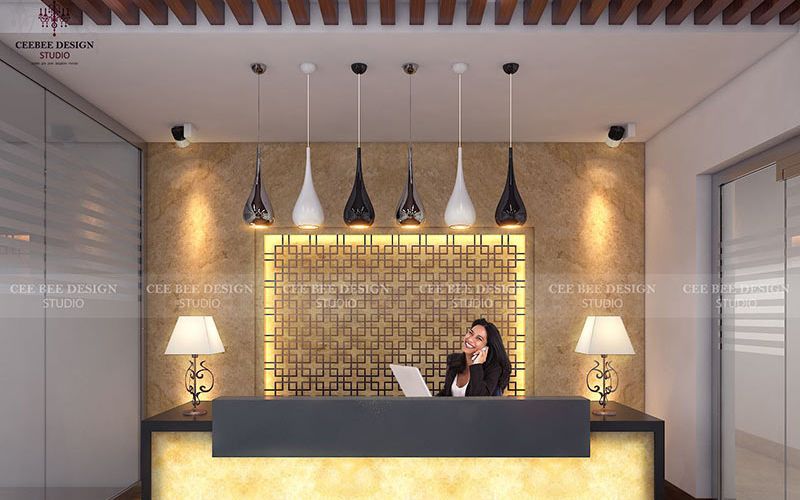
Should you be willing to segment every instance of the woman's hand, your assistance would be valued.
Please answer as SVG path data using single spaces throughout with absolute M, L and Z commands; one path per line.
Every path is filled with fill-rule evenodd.
M 488 353 L 488 349 L 484 348 L 477 352 L 477 356 L 473 359 L 472 355 L 467 357 L 467 362 L 468 366 L 476 364 L 482 364 L 486 361 Z

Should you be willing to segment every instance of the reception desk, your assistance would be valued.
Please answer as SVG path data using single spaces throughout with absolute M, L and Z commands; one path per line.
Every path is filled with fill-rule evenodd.
M 477 495 L 504 498 L 597 498 L 663 498 L 664 462 L 664 422 L 619 404 L 610 403 L 619 415 L 605 418 L 591 415 L 588 399 L 565 398 L 220 398 L 204 405 L 210 413 L 194 418 L 181 416 L 184 405 L 142 421 L 142 476 L 143 498 L 169 499 L 176 498 L 472 498 Z

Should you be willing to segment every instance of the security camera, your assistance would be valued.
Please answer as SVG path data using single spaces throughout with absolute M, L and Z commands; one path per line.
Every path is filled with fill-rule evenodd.
M 171 133 L 173 138 L 175 142 L 178 147 L 183 148 L 189 146 L 192 135 L 192 125 L 186 122 L 185 124 L 173 126 L 171 129 Z
M 624 125 L 614 125 L 610 126 L 605 142 L 609 147 L 614 148 L 618 147 L 622 141 L 635 135 L 635 123 L 629 123 Z

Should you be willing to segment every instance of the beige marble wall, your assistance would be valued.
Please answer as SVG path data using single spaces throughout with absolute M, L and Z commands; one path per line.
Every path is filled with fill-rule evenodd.
M 529 215 L 528 224 L 534 228 L 534 266 L 533 303 L 527 317 L 533 319 L 534 393 L 538 395 L 587 394 L 584 377 L 593 360 L 573 352 L 586 314 L 622 314 L 637 354 L 616 361 L 623 385 L 613 398 L 638 408 L 644 407 L 644 198 L 644 146 L 628 143 L 615 150 L 600 144 L 572 143 L 532 143 L 515 145 L 515 172 Z M 212 314 L 224 336 L 226 353 L 207 358 L 218 379 L 210 396 L 256 394 L 262 382 L 261 295 L 261 240 L 241 220 L 242 207 L 252 185 L 255 145 L 246 143 L 194 144 L 184 150 L 167 144 L 149 144 L 146 177 L 146 413 L 150 416 L 187 400 L 181 381 L 188 359 L 162 355 L 178 314 Z M 342 210 L 352 185 L 356 149 L 353 144 L 322 143 L 311 145 L 315 184 L 326 214 L 325 228 L 343 231 Z M 393 213 L 404 182 L 406 145 L 383 143 L 362 145 L 365 180 L 377 213 L 375 227 L 394 230 Z M 493 214 L 506 174 L 507 147 L 503 144 L 471 143 L 463 145 L 466 180 L 477 212 L 477 225 L 495 233 Z M 272 231 L 291 230 L 291 212 L 302 182 L 305 144 L 265 144 L 264 178 L 278 219 Z M 414 154 L 418 189 L 428 214 L 428 227 L 444 227 L 443 215 L 455 174 L 456 147 L 452 144 L 416 144 Z

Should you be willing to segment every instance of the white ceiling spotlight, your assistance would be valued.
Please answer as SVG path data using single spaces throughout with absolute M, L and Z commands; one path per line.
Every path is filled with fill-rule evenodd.
M 310 76 L 316 69 L 316 65 L 312 63 L 307 62 L 300 65 L 300 69 L 306 76 L 306 136 L 307 142 L 304 180 L 301 190 L 294 207 L 292 216 L 294 224 L 300 229 L 313 230 L 318 229 L 324 221 L 324 214 L 322 206 L 314 188 L 311 167 L 310 144 Z
M 626 124 L 619 124 L 610 126 L 605 142 L 609 147 L 614 148 L 618 147 L 625 139 L 631 138 L 636 135 L 636 123 L 628 123 Z
M 185 124 L 176 125 L 171 128 L 171 133 L 174 140 L 176 144 L 179 148 L 184 148 L 190 145 L 190 140 L 192 136 L 193 130 L 192 124 L 188 123 L 183 123 Z

